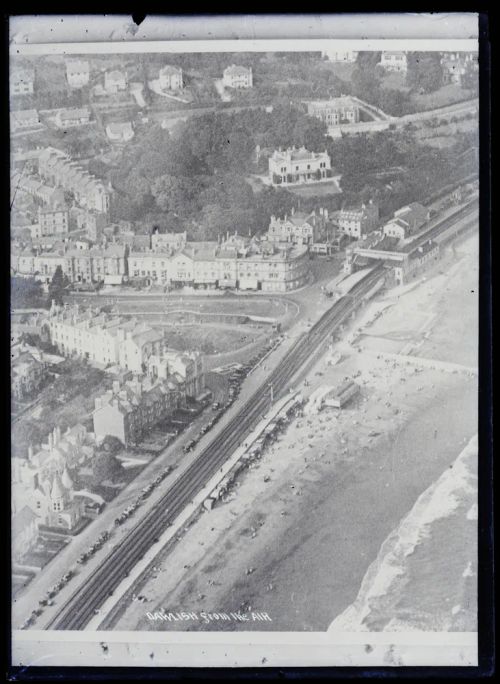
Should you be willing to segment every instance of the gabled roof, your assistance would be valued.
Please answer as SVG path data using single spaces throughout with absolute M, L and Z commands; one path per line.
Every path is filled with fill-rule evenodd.
M 39 116 L 36 109 L 28 109 L 24 110 L 11 111 L 10 115 L 13 120 L 22 122 L 24 121 L 28 121 L 35 118 L 39 121 Z
M 58 111 L 58 115 L 62 120 L 63 118 L 70 119 L 90 117 L 90 111 L 88 107 L 82 107 L 80 108 L 63 108 Z
M 67 59 L 66 62 L 66 67 L 67 71 L 89 71 L 89 62 L 85 60 L 77 59 Z
M 181 75 L 183 70 L 179 67 L 171 65 L 166 65 L 160 69 L 159 73 L 163 75 L 163 74 L 168 75 Z
M 251 68 L 239 65 L 233 65 L 235 64 L 229 66 L 224 70 L 224 74 L 235 76 L 242 76 L 246 75 L 251 74 L 252 70 Z
M 132 335 L 133 341 L 139 346 L 146 344 L 150 342 L 154 342 L 163 339 L 163 334 L 159 331 L 151 329 Z
M 34 70 L 26 68 L 18 68 L 12 70 L 11 75 L 11 80 L 15 82 L 23 81 L 26 82 L 32 82 L 34 79 Z
M 25 505 L 21 510 L 14 515 L 12 522 L 12 530 L 14 539 L 18 535 L 23 533 L 33 522 L 39 519 L 39 518 L 29 506 Z
M 388 56 L 402 56 L 406 57 L 406 52 L 402 51 L 383 51 L 382 54 L 383 57 Z
M 105 73 L 105 78 L 108 80 L 122 81 L 122 80 L 126 79 L 126 74 L 123 72 L 119 70 L 113 70 Z

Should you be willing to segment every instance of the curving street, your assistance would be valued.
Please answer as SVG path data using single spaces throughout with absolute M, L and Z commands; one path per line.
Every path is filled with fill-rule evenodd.
M 275 399 L 279 396 L 300 367 L 310 359 L 312 354 L 343 321 L 354 312 L 361 298 L 383 274 L 383 267 L 380 263 L 353 287 L 350 293 L 336 302 L 309 331 L 298 338 L 283 359 L 268 376 L 265 383 L 254 392 L 248 400 L 221 431 L 197 457 L 130 533 L 122 544 L 114 548 L 87 580 L 60 609 L 47 627 L 58 630 L 83 629 L 92 617 L 95 611 L 118 586 L 126 575 L 142 557 L 169 523 L 176 517 L 231 454 L 269 405 L 269 395 L 264 390 L 269 383 L 273 384 Z

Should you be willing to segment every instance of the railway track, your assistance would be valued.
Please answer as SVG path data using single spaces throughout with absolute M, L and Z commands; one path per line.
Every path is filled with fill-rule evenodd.
M 233 452 L 267 409 L 270 399 L 266 391 L 267 384 L 272 383 L 275 399 L 285 390 L 288 382 L 302 365 L 325 340 L 335 327 L 341 324 L 356 308 L 359 296 L 368 292 L 372 285 L 383 273 L 383 264 L 378 264 L 343 297 L 336 302 L 307 333 L 299 337 L 262 386 L 256 390 L 223 429 L 199 455 L 147 514 L 137 524 L 123 543 L 112 550 L 88 579 L 61 608 L 47 628 L 58 630 L 82 630 L 90 620 L 99 606 L 113 593 L 124 578 L 132 569 L 167 527 L 204 486 Z

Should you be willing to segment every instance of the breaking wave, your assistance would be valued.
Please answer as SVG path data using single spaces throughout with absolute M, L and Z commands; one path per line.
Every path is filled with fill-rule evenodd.
M 330 623 L 329 631 L 409 631 L 413 629 L 436 629 L 436 624 L 429 613 L 421 609 L 421 601 L 415 601 L 414 605 L 401 609 L 401 599 L 407 597 L 410 588 L 408 584 L 412 568 L 412 555 L 425 541 L 429 545 L 437 523 L 454 515 L 465 503 L 466 509 L 461 518 L 471 520 L 477 519 L 477 434 L 469 442 L 452 465 L 419 497 L 411 510 L 383 543 L 377 557 L 367 570 L 357 597 L 353 603 Z M 459 577 L 466 578 L 476 576 L 472 569 L 473 563 L 461 564 Z M 450 607 L 448 612 L 450 617 L 458 612 L 457 607 Z M 445 529 L 442 547 L 446 545 L 446 537 L 451 531 Z M 426 570 L 434 559 L 432 554 Z M 455 577 L 447 581 L 455 581 Z

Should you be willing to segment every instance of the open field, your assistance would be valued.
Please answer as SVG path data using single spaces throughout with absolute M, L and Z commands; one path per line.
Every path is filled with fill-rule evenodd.
M 464 89 L 456 84 L 448 84 L 431 93 L 423 94 L 413 93 L 411 98 L 415 105 L 417 111 L 433 109 L 472 99 L 475 96 L 473 91 Z
M 416 112 L 438 108 L 464 101 L 474 97 L 474 91 L 463 89 L 457 84 L 450 83 L 430 93 L 423 93 L 411 92 L 410 97 L 413 107 Z M 382 86 L 386 88 L 410 92 L 411 88 L 406 85 L 406 74 L 394 72 L 385 74 L 382 81 Z
M 247 330 L 247 326 L 243 326 L 201 325 L 182 325 L 174 327 L 168 324 L 165 327 L 168 346 L 181 351 L 188 349 L 196 349 L 207 355 L 219 354 L 234 350 L 257 340 L 261 336 L 263 331 L 252 327 Z

